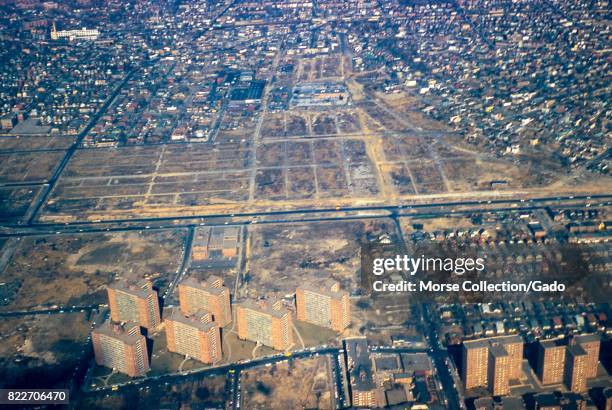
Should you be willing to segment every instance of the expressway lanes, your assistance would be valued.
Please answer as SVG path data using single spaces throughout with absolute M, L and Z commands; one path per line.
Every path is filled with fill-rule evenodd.
M 233 214 L 219 214 L 188 216 L 126 219 L 111 221 L 91 221 L 63 223 L 42 223 L 22 225 L 10 225 L 0 226 L 0 237 L 31 236 L 59 234 L 89 233 L 154 229 L 168 229 L 194 227 L 199 225 L 212 226 L 232 225 L 237 226 L 255 224 L 320 222 L 325 221 L 383 218 L 398 216 L 417 218 L 434 217 L 482 212 L 530 211 L 550 206 L 561 207 L 578 207 L 577 201 L 588 203 L 597 200 L 602 207 L 612 204 L 612 195 L 602 195 L 598 196 L 537 198 L 528 200 L 468 201 L 460 202 L 407 205 L 384 205 L 353 207 L 321 208 L 237 213 Z
M 302 214 L 359 211 L 388 211 L 402 209 L 407 210 L 429 208 L 442 208 L 465 206 L 483 206 L 527 203 L 542 206 L 548 205 L 553 206 L 564 203 L 581 201 L 585 202 L 593 200 L 612 200 L 612 194 L 606 195 L 559 196 L 524 199 L 520 198 L 509 198 L 490 200 L 472 200 L 431 203 L 386 205 L 378 205 L 347 207 L 335 207 L 309 208 L 265 211 L 239 212 L 231 214 L 223 213 L 180 216 L 119 219 L 105 220 L 100 222 L 115 224 L 137 222 L 147 222 L 154 225 L 159 222 L 191 220 L 201 218 L 213 219 L 235 217 L 249 217 Z M 59 223 L 31 223 L 23 226 L 33 225 L 50 227 L 63 225 Z M 77 221 L 67 223 L 72 226 L 89 225 L 96 222 L 86 221 Z M 21 226 L 19 225 L 6 225 L 10 226 Z

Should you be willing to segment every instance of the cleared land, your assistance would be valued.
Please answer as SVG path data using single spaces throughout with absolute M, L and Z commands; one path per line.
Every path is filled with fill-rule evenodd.
M 141 389 L 137 387 L 127 387 L 115 392 L 91 393 L 86 393 L 77 407 L 92 409 L 105 409 L 134 408 L 134 403 L 138 403 L 138 407 L 147 408 L 176 408 L 177 406 L 188 405 L 192 408 L 223 408 L 226 400 L 226 376 L 215 376 L 213 377 L 192 378 L 180 380 L 175 380 L 170 384 L 157 384 L 153 387 L 146 385 Z
M 64 155 L 64 151 L 53 151 L 49 152 L 36 152 L 0 153 L 0 183 L 29 182 L 43 182 L 48 180 L 57 165 Z
M 9 137 L 0 137 L 0 151 L 34 150 L 55 149 L 67 149 L 74 141 L 74 137 L 56 136 L 51 137 L 47 136 L 43 137 L 35 136 L 37 137 L 29 136 L 11 136 Z
M 175 272 L 180 262 L 181 249 L 185 238 L 185 230 L 77 235 L 22 239 L 19 247 L 6 270 L 2 280 L 12 291 L 2 302 L 1 310 L 19 310 L 40 306 L 61 305 L 88 305 L 106 302 L 105 286 L 117 277 L 141 278 L 146 277 L 153 279 L 156 286 L 162 290 L 166 287 L 169 274 Z
M 309 408 L 329 409 L 333 408 L 333 383 L 331 377 L 331 365 L 328 358 L 324 357 L 318 358 L 285 362 L 244 372 L 241 374 L 243 394 L 243 407 L 249 409 L 286 409 Z
M 252 149 L 248 142 L 225 143 L 214 146 L 199 144 L 180 146 L 125 147 L 113 150 L 95 149 L 79 150 L 67 167 L 44 208 L 42 220 L 111 219 L 115 217 L 154 214 L 175 215 L 227 205 L 242 206 L 249 198 L 250 190 L 254 193 L 253 203 L 282 200 L 289 201 L 313 197 L 334 198 L 345 196 L 371 198 L 379 193 L 374 165 L 367 154 L 365 141 L 356 138 L 346 139 L 321 139 L 310 141 L 283 141 L 260 144 L 257 149 L 257 163 L 251 165 Z
M 22 218 L 26 213 L 30 204 L 36 196 L 39 190 L 38 187 L 26 187 L 22 188 L 0 188 L 0 222 L 14 222 Z
M 212 148 L 208 145 L 194 144 L 187 149 L 183 146 L 127 147 L 115 150 L 80 150 L 70 162 L 45 208 L 45 213 L 58 216 L 108 214 L 125 211 L 137 211 L 143 208 L 150 208 L 163 213 L 191 206 L 240 201 L 248 197 L 248 173 L 246 168 L 249 158 L 248 144 L 238 143 L 228 143 Z
M 371 221 L 366 220 L 357 222 L 324 222 L 305 224 L 277 225 L 261 225 L 250 228 L 250 240 L 247 281 L 246 286 L 251 294 L 258 295 L 267 293 L 278 292 L 282 295 L 293 293 L 298 285 L 312 281 L 326 279 L 330 276 L 339 281 L 343 289 L 353 293 L 359 286 L 357 273 L 360 268 L 360 242 L 365 236 L 395 229 L 390 221 Z
M 82 351 L 86 347 L 87 339 L 91 326 L 86 313 L 65 313 L 63 314 L 27 316 L 15 318 L 1 318 L 0 323 L 0 383 L 1 388 L 17 387 L 22 388 L 67 388 Z

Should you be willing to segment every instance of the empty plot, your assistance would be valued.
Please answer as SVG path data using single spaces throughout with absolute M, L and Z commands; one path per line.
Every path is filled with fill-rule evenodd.
M 348 134 L 356 133 L 361 131 L 361 126 L 359 120 L 359 118 L 357 114 L 353 112 L 341 112 L 337 114 L 336 119 L 340 132 Z
M 190 146 L 186 149 L 179 147 L 167 147 L 163 153 L 158 171 L 159 174 L 176 173 L 183 173 L 206 172 L 222 170 L 244 169 L 247 165 L 249 158 L 250 150 L 247 144 L 241 143 L 230 143 L 226 144 L 218 144 L 213 147 L 209 146 L 197 145 Z
M 444 181 L 436 166 L 431 162 L 413 162 L 410 166 L 415 183 L 419 192 L 423 194 L 432 193 L 439 193 L 446 192 Z
M 312 117 L 312 127 L 314 134 L 319 135 L 335 135 L 337 132 L 336 125 L 335 121 L 333 117 L 327 114 L 320 114 Z
M 283 294 L 294 292 L 297 286 L 307 283 L 326 279 L 332 277 L 340 282 L 342 289 L 353 292 L 359 285 L 357 273 L 360 262 L 358 238 L 364 233 L 366 223 L 359 221 L 353 222 L 324 222 L 284 225 L 260 225 L 250 228 L 249 266 L 251 279 L 247 286 L 255 292 L 265 294 L 276 292 Z
M 289 168 L 287 169 L 289 184 L 288 188 L 290 198 L 308 198 L 313 196 L 316 192 L 314 168 L 308 167 L 301 167 L 297 168 Z
M 116 211 L 124 213 L 131 211 L 134 215 L 143 207 L 154 207 L 171 211 L 173 207 L 207 205 L 219 202 L 244 200 L 248 196 L 250 172 L 248 166 L 252 152 L 248 143 L 236 143 L 212 145 L 199 144 L 157 146 L 153 147 L 129 147 L 112 150 L 79 150 L 72 159 L 51 195 L 45 209 L 45 216 L 69 216 L 78 218 L 102 214 L 112 215 Z
M 438 156 L 446 160 L 451 159 L 470 158 L 474 153 L 468 152 L 465 150 L 461 150 L 444 143 L 440 143 L 435 145 L 435 150 Z
M 365 144 L 363 140 L 357 140 L 350 139 L 342 141 L 344 148 L 344 152 L 346 156 L 346 160 L 352 163 L 357 163 L 368 162 L 368 158 Z
M 335 166 L 322 166 L 316 168 L 319 193 L 333 193 L 337 195 L 341 193 L 348 193 L 348 185 L 345 172 L 343 168 Z
M 429 162 L 422 162 L 424 163 L 414 164 L 411 169 L 415 179 L 415 183 L 420 184 L 425 184 L 434 183 L 442 180 L 442 179 L 436 168 L 433 163 Z
M 413 183 L 408 165 L 399 163 L 401 164 L 393 164 L 390 169 L 389 173 L 392 179 L 393 184 L 399 194 L 415 194 Z
M 65 235 L 43 238 L 23 238 L 4 274 L 3 281 L 13 291 L 2 299 L 0 309 L 9 310 L 27 309 L 35 306 L 66 305 L 87 305 L 104 303 L 106 299 L 105 286 L 118 276 L 129 277 L 134 279 L 148 277 L 152 278 L 161 290 L 165 287 L 170 274 L 175 272 L 180 262 L 181 251 L 186 234 L 184 230 L 114 233 L 110 234 Z
M 338 77 L 342 75 L 341 66 L 341 58 L 336 56 L 331 57 L 323 58 L 322 63 L 321 72 L 321 77 Z
M 406 127 L 397 120 L 394 116 L 390 114 L 385 110 L 374 103 L 370 102 L 360 103 L 360 107 L 373 119 L 380 124 L 385 128 L 390 131 L 404 131 Z
M 369 163 L 362 163 L 360 164 L 353 164 L 349 166 L 350 178 L 352 186 L 353 194 L 360 196 L 365 195 L 376 195 L 379 191 L 376 178 L 372 169 Z
M 53 171 L 64 155 L 64 151 L 51 151 L 53 152 L 0 153 L 0 183 L 27 182 L 43 182 L 49 179 Z
M 16 151 L 52 149 L 67 149 L 74 141 L 74 137 L 52 136 L 54 137 L 46 136 L 13 136 L 9 137 L 0 137 L 0 151 Z
M 203 376 L 198 378 L 178 379 L 167 385 L 161 384 L 154 388 L 134 389 L 133 394 L 128 395 L 121 390 L 107 394 L 83 394 L 78 407 L 94 409 L 106 409 L 129 408 L 136 402 L 144 408 L 166 408 L 174 406 L 178 397 L 189 399 L 191 408 L 225 408 L 225 402 L 227 398 L 226 375 L 221 376 Z M 117 373 L 113 378 L 112 383 L 118 378 Z M 182 368 L 187 370 L 189 361 Z
M 386 157 L 391 161 L 404 160 L 416 160 L 431 159 L 431 156 L 428 145 L 432 142 L 428 142 L 421 138 L 414 136 L 389 136 L 382 139 Z
M 468 157 L 463 159 L 452 159 L 447 161 L 443 161 L 443 169 L 445 174 L 449 180 L 450 189 L 454 191 L 485 190 L 490 190 L 492 181 L 504 181 L 506 185 L 498 185 L 496 189 L 506 189 L 523 186 L 523 182 L 529 178 L 529 171 L 525 169 L 521 169 L 514 164 L 507 161 L 492 159 L 470 158 Z
M 93 149 L 79 150 L 71 159 L 63 173 L 63 178 L 69 177 L 73 178 L 118 176 L 150 174 L 154 169 L 156 160 L 159 158 L 161 148 L 157 146 L 145 146 L 141 147 L 132 147 L 112 150 L 102 149 Z
M 327 357 L 319 357 L 312 359 L 302 359 L 289 363 L 273 364 L 270 368 L 262 367 L 243 372 L 241 376 L 243 393 L 242 402 L 244 408 L 253 409 L 284 408 L 289 409 L 306 408 L 329 409 L 334 408 L 333 393 L 333 382 L 331 378 L 331 365 Z
M 286 156 L 287 164 L 292 165 L 299 165 L 310 164 L 313 162 L 312 153 L 312 144 L 309 142 L 286 142 Z
M 256 196 L 259 198 L 273 199 L 285 197 L 285 184 L 284 169 L 264 169 L 262 170 L 258 170 L 256 176 Z
M 339 164 L 341 160 L 340 159 L 340 153 L 341 147 L 339 142 L 330 140 L 318 140 L 314 142 L 315 159 L 317 164 L 324 164 L 328 163 L 333 164 Z
M 263 143 L 258 147 L 257 152 L 257 165 L 262 167 L 279 166 L 283 165 L 285 161 L 285 142 L 276 142 L 274 143 Z
M 60 221 L 129 218 L 145 215 L 164 215 L 169 216 L 206 211 L 205 207 L 240 204 L 246 201 L 317 198 L 326 198 L 348 195 L 355 197 L 378 195 L 379 191 L 376 168 L 369 158 L 365 141 L 357 137 L 343 138 L 321 138 L 314 139 L 263 140 L 258 143 L 256 157 L 253 152 L 253 142 L 248 140 L 213 144 L 175 144 L 151 146 L 128 146 L 115 149 L 80 149 L 72 157 L 44 207 L 41 220 Z M 335 117 L 327 114 L 317 114 L 321 122 L 334 121 Z
M 391 136 L 384 136 L 382 139 L 382 143 L 385 156 L 389 161 L 399 161 L 404 159 L 402 153 L 400 149 L 400 145 L 395 137 Z
M 286 134 L 285 129 L 285 123 L 284 114 L 267 114 L 263 122 L 261 132 L 261 136 L 265 138 L 268 137 L 281 137 Z
M 287 119 L 286 130 L 287 136 L 306 136 L 310 133 L 308 131 L 307 118 L 304 118 L 304 116 L 296 114 L 291 114 L 287 113 Z
M 81 357 L 78 353 L 88 344 L 87 338 L 90 333 L 92 324 L 88 318 L 88 314 L 83 312 L 46 315 L 34 315 L 14 317 L 4 317 L 0 322 L 0 335 L 2 339 L 0 346 L 0 387 L 5 388 L 64 388 L 70 384 L 74 370 L 79 364 Z
M 23 187 L 25 188 L 0 188 L 0 221 L 4 222 L 20 220 L 25 215 L 31 203 L 37 194 L 39 190 L 38 188 Z

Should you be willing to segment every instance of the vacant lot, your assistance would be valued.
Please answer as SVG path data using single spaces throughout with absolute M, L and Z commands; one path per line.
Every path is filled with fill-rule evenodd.
M 2 318 L 0 324 L 0 388 L 16 387 L 23 388 L 67 388 L 74 370 L 87 343 L 87 339 L 90 329 L 90 323 L 86 318 L 86 313 L 65 313 L 63 314 L 25 316 L 14 318 Z
M 270 137 L 282 137 L 286 135 L 285 128 L 285 113 L 276 113 L 274 114 L 267 114 L 263 122 L 261 131 L 261 135 L 263 138 Z
M 311 167 L 287 168 L 289 184 L 288 189 L 290 198 L 310 198 L 315 194 L 316 190 L 314 168 Z
M 444 182 L 443 177 L 435 163 L 432 161 L 424 161 L 420 162 L 413 162 L 409 165 L 416 185 L 418 190 L 421 194 L 446 192 L 445 182 Z
M 358 116 L 356 112 L 345 112 L 338 112 L 336 119 L 340 132 L 350 134 L 355 133 L 361 131 L 361 127 Z
M 431 141 L 415 136 L 388 136 L 383 139 L 383 145 L 387 159 L 391 161 L 396 161 L 410 159 L 417 159 L 419 160 L 432 158 L 428 147 Z
M 53 151 L 49 152 L 38 152 L 0 153 L 0 183 L 21 182 L 42 182 L 48 180 L 56 166 L 64 155 L 64 151 Z
M 500 187 L 504 188 L 521 187 L 528 178 L 527 169 L 521 169 L 516 165 L 503 160 L 472 158 L 465 159 L 455 159 L 444 162 L 444 171 L 451 183 L 451 190 L 459 192 L 473 190 L 490 190 L 492 181 L 503 181 L 506 183 Z
M 46 136 L 42 137 L 38 136 L 12 136 L 8 137 L 0 137 L 0 150 L 3 151 L 31 150 L 52 149 L 67 149 L 74 141 L 73 137 L 54 136 L 52 137 Z
M 266 169 L 258 169 L 256 175 L 256 199 L 299 199 L 315 197 L 327 198 L 348 195 L 368 197 L 378 194 L 379 190 L 372 164 L 366 152 L 366 146 L 363 140 L 355 138 L 348 139 L 338 138 L 336 139 L 322 139 L 303 141 L 295 141 L 289 140 L 263 143 L 259 145 L 257 152 L 257 166 Z
M 250 245 L 249 274 L 250 280 L 248 287 L 261 294 L 278 291 L 282 294 L 294 292 L 297 286 L 305 282 L 332 277 L 340 281 L 343 289 L 351 291 L 357 287 L 356 274 L 360 266 L 359 239 L 367 228 L 363 222 L 324 222 L 305 225 L 261 225 L 250 229 L 251 240 Z
M 262 170 L 257 170 L 256 179 L 257 188 L 256 195 L 258 198 L 275 199 L 283 199 L 286 197 L 285 190 L 285 180 L 284 169 L 266 169 Z
M 22 218 L 26 213 L 31 202 L 32 202 L 39 190 L 36 186 L 32 188 L 0 188 L 0 222 L 13 222 Z
M 123 387 L 114 393 L 108 391 L 85 393 L 77 407 L 91 409 L 129 409 L 134 408 L 134 404 L 138 402 L 138 408 L 182 408 L 183 405 L 187 408 L 223 408 L 226 400 L 226 376 L 197 377 L 193 376 L 188 379 L 175 379 L 170 384 L 156 383 Z
M 391 337 L 392 334 L 407 332 L 407 328 L 420 324 L 420 316 L 413 314 L 410 304 L 406 302 L 406 295 L 399 294 L 397 295 L 384 295 L 384 297 L 374 298 L 365 296 L 356 301 L 351 300 L 351 326 L 345 332 L 345 334 L 356 335 L 367 335 L 373 344 L 381 344 L 388 345 L 392 344 Z M 397 326 L 402 324 L 402 329 Z
M 248 195 L 249 174 L 247 167 L 251 152 L 247 142 L 217 144 L 214 149 L 210 145 L 198 144 L 179 146 L 127 147 L 114 150 L 80 150 L 70 162 L 44 209 L 45 217 L 53 219 L 95 218 L 101 215 L 112 218 L 112 214 L 132 214 L 139 211 L 166 213 L 173 210 L 179 211 L 189 207 L 244 200 Z
M 304 136 L 309 135 L 309 129 L 308 122 L 309 120 L 307 116 L 297 113 L 295 114 L 287 114 L 286 119 L 286 131 L 288 136 Z
M 0 308 L 4 310 L 26 309 L 39 306 L 62 305 L 88 305 L 106 302 L 105 286 L 117 277 L 141 278 L 148 277 L 154 280 L 157 287 L 164 290 L 169 274 L 177 270 L 186 233 L 181 230 L 157 232 L 139 232 L 100 234 L 66 235 L 43 238 L 22 238 L 19 248 L 7 268 L 3 280 L 10 286 L 15 287 L 17 291 L 10 300 L 5 300 Z
M 311 118 L 313 132 L 317 135 L 335 135 L 337 132 L 336 123 L 334 119 L 331 115 L 327 114 L 321 114 L 317 115 L 313 115 Z
M 400 194 L 414 194 L 415 192 L 414 186 L 411 174 L 408 165 L 402 163 L 392 164 L 394 165 L 389 166 L 388 171 L 392 179 L 393 184 L 396 190 Z
M 329 409 L 333 408 L 333 383 L 331 377 L 331 365 L 328 357 L 320 357 L 312 359 L 295 360 L 247 371 L 242 373 L 243 407 L 249 409 L 287 409 L 310 408 Z

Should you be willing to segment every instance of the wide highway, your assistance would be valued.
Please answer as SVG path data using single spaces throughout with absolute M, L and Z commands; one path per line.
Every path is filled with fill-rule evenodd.
M 563 207 L 606 206 L 612 205 L 612 195 L 593 195 L 591 196 L 566 196 L 544 197 L 528 199 L 500 199 L 484 201 L 462 201 L 420 204 L 406 204 L 324 208 L 314 208 L 279 210 L 225 214 L 220 213 L 195 215 L 88 221 L 80 221 L 61 223 L 42 223 L 32 222 L 25 224 L 10 224 L 0 225 L 0 237 L 41 236 L 59 234 L 89 233 L 154 229 L 172 229 L 181 227 L 235 225 L 295 223 L 396 217 L 431 218 L 452 215 L 488 212 L 531 211 L 548 207 L 565 208 Z

